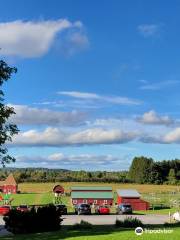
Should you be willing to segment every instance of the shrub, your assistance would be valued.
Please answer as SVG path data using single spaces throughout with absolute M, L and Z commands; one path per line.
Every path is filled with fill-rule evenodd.
M 74 224 L 71 228 L 71 229 L 76 230 L 91 229 L 92 228 L 92 224 L 86 221 L 82 220 L 80 221 L 82 222 Z
M 131 228 L 139 227 L 143 227 L 143 223 L 137 218 L 128 217 L 123 220 L 119 220 L 117 218 L 115 224 L 116 227 Z
M 61 224 L 62 220 L 61 216 L 58 211 L 57 211 L 55 206 L 51 205 L 47 206 L 41 207 L 39 207 L 36 212 L 35 208 L 33 208 L 30 211 L 26 212 L 22 212 L 18 211 L 15 209 L 10 210 L 10 211 L 4 218 L 5 224 L 5 228 L 9 231 L 13 233 L 32 233 L 37 232 L 54 231 L 60 229 Z

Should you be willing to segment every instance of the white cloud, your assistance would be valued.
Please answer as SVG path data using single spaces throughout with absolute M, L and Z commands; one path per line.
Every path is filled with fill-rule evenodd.
M 160 125 L 168 125 L 166 126 L 173 124 L 174 122 L 175 121 L 168 116 L 161 116 L 157 114 L 154 110 L 151 110 L 151 111 L 144 113 L 142 117 L 138 117 L 137 120 L 142 123 L 145 124 Z
M 141 34 L 145 37 L 151 37 L 158 34 L 160 30 L 160 25 L 156 24 L 142 24 L 138 26 L 137 29 L 139 32 Z
M 141 87 L 140 85 L 140 89 L 143 90 L 158 90 L 168 87 L 176 85 L 180 83 L 180 81 L 176 80 L 166 80 L 168 81 L 164 81 L 152 83 L 148 83 L 148 81 L 144 82 L 142 82 L 143 84 Z
M 142 104 L 142 102 L 138 100 L 134 99 L 126 98 L 128 97 L 111 96 L 107 96 L 101 95 L 94 93 L 85 92 L 71 91 L 61 91 L 57 93 L 60 95 L 64 95 L 70 97 L 81 99 L 88 100 L 95 100 L 96 102 L 99 101 L 113 104 L 126 105 L 138 105 Z
M 27 58 L 38 57 L 42 56 L 48 52 L 52 45 L 57 35 L 65 30 L 73 30 L 72 34 L 69 32 L 65 39 L 68 43 L 66 46 L 75 50 L 82 49 L 88 44 L 88 40 L 86 35 L 83 31 L 83 27 L 82 23 L 78 21 L 76 22 L 71 22 L 65 19 L 57 19 L 59 20 L 29 21 L 25 21 L 19 20 L 11 22 L 0 22 L 0 37 L 1 55 L 8 56 L 13 56 Z M 62 47 L 67 43 L 63 42 Z M 59 40 L 61 40 L 61 36 L 59 36 Z
M 163 141 L 165 143 L 180 143 L 180 128 L 177 128 L 173 130 L 168 133 L 164 136 Z
M 42 146 L 57 147 L 68 146 L 85 145 L 108 144 L 119 144 L 131 141 L 137 137 L 137 133 L 135 132 L 124 132 L 118 129 L 104 130 L 106 129 L 99 128 L 95 128 L 83 130 L 79 130 L 78 132 L 70 132 L 61 130 L 61 129 L 49 127 L 50 128 L 47 128 L 43 131 L 31 130 L 23 132 L 21 132 L 17 135 L 13 137 L 13 142 L 8 144 L 12 146 L 33 146 L 37 147 Z
M 11 117 L 11 121 L 17 124 L 30 125 L 66 125 L 64 126 L 78 125 L 82 124 L 86 118 L 86 114 L 81 112 L 76 111 L 66 112 L 53 111 L 48 109 L 33 108 L 25 105 L 15 105 L 9 104 L 9 106 L 13 107 L 16 113 L 16 114 Z
M 86 154 L 70 155 L 66 155 L 60 152 L 58 152 L 47 156 L 31 155 L 33 156 L 21 155 L 16 156 L 16 166 L 21 166 L 19 167 L 26 166 L 30 166 L 39 167 L 40 165 L 44 167 L 51 168 L 60 168 L 71 169 L 75 167 L 78 169 L 81 167 L 84 169 L 88 167 L 89 168 L 90 166 L 92 170 L 95 166 L 96 171 L 99 164 L 99 167 L 100 165 L 102 171 L 102 167 L 111 165 L 111 167 L 116 164 L 124 163 L 124 167 L 126 168 L 129 163 L 129 160 L 127 163 L 127 156 L 120 157 L 116 157 L 109 154 L 110 155 L 102 155 Z M 126 160 L 126 162 L 123 161 Z
M 173 130 L 162 135 L 163 134 L 151 134 L 153 135 L 148 134 L 141 137 L 140 140 L 141 141 L 145 143 L 151 143 L 168 144 L 176 144 L 174 143 L 179 144 L 180 142 L 180 129 L 179 127 L 174 129 Z

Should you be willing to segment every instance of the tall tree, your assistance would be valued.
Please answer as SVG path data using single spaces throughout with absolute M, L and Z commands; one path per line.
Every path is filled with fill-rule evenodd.
M 149 179 L 150 175 L 149 174 L 153 164 L 153 159 L 151 158 L 147 158 L 142 156 L 140 157 L 136 157 L 134 158 L 130 167 L 129 173 L 129 177 L 131 181 L 139 183 L 145 183 L 149 182 Z
M 171 168 L 169 171 L 168 178 L 169 185 L 170 184 L 175 184 L 176 183 L 176 179 L 175 170 Z
M 14 160 L 16 159 L 8 154 L 8 150 L 5 144 L 8 141 L 12 141 L 13 134 L 14 135 L 18 133 L 18 129 L 16 125 L 11 123 L 8 121 L 11 115 L 15 114 L 14 109 L 4 104 L 4 93 L 2 89 L 2 87 L 3 83 L 10 79 L 12 74 L 17 72 L 17 69 L 13 67 L 8 66 L 7 63 L 1 60 L 0 63 L 0 161 L 3 166 L 8 163 L 16 161 Z

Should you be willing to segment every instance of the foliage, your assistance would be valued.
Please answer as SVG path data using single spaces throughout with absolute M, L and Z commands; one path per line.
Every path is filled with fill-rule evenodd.
M 4 146 L 7 141 L 12 141 L 13 134 L 14 135 L 18 133 L 18 129 L 16 125 L 8 122 L 9 118 L 15 113 L 13 108 L 4 104 L 4 92 L 2 91 L 2 87 L 3 83 L 7 81 L 11 76 L 12 74 L 17 72 L 17 70 L 18 69 L 9 67 L 5 62 L 1 60 L 0 63 L 0 160 L 2 165 L 5 166 L 6 163 L 14 162 L 15 160 L 15 158 L 14 158 L 8 154 L 8 150 L 7 147 Z
M 179 159 L 163 161 L 155 162 L 153 159 L 144 157 L 135 157 L 132 162 L 129 172 L 128 177 L 129 175 L 129 180 L 136 183 L 146 183 L 161 184 L 165 183 L 172 184 L 176 184 L 180 183 L 180 173 L 179 175 L 180 169 L 180 161 Z
M 143 227 L 143 223 L 137 218 L 128 217 L 123 220 L 116 219 L 115 226 L 117 227 L 128 228 Z
M 141 156 L 143 157 L 135 157 L 132 162 L 129 172 L 129 177 L 133 182 L 140 183 L 145 183 L 149 182 L 149 176 L 150 170 L 153 164 L 153 160 L 152 158 L 148 158 Z
M 78 230 L 92 229 L 92 224 L 86 221 L 82 220 L 81 221 L 80 223 L 77 223 L 70 227 L 70 229 L 77 230 Z
M 171 184 L 176 184 L 176 179 L 175 170 L 171 168 L 168 175 L 168 183 Z
M 50 206 L 39 207 L 36 211 L 33 207 L 30 211 L 26 212 L 17 211 L 16 209 L 12 209 L 4 218 L 5 224 L 5 228 L 9 231 L 13 233 L 27 233 L 40 232 L 55 231 L 60 229 L 61 223 L 63 221 L 59 213 L 54 205 L 48 205 Z

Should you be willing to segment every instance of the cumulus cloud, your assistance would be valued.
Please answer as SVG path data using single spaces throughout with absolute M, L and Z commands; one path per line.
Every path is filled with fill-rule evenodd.
M 60 95 L 64 95 L 69 97 L 78 98 L 76 99 L 92 100 L 96 101 L 109 103 L 113 104 L 126 105 L 138 105 L 142 104 L 142 102 L 138 100 L 134 99 L 126 98 L 128 97 L 112 96 L 107 96 L 101 95 L 94 93 L 85 92 L 71 91 L 61 91 L 57 93 Z
M 151 111 L 144 113 L 142 117 L 137 118 L 138 121 L 144 124 L 160 125 L 170 125 L 174 123 L 174 120 L 172 119 L 168 116 L 161 116 L 157 114 L 154 110 L 151 110 Z
M 60 19 L 56 20 L 52 20 L 30 21 L 24 21 L 20 20 L 9 22 L 0 22 L 0 37 L 1 55 L 8 56 L 13 56 L 27 58 L 38 57 L 42 56 L 47 53 L 52 46 L 57 35 L 67 30 L 73 30 L 67 34 L 66 38 L 62 37 L 65 42 L 62 42 L 60 34 L 58 37 L 62 44 L 62 48 L 66 46 L 66 48 L 74 49 L 73 51 L 84 48 L 88 45 L 88 40 L 86 35 L 83 30 L 83 24 L 79 21 L 75 22 L 71 22 L 65 19 Z
M 137 29 L 139 32 L 141 34 L 145 37 L 151 37 L 158 34 L 160 30 L 160 25 L 156 24 L 142 24 L 138 26 Z
M 162 134 L 157 135 L 157 134 L 152 135 L 148 135 L 148 134 L 141 137 L 140 140 L 141 141 L 145 143 L 151 143 L 168 144 L 172 144 L 174 143 L 179 144 L 180 142 L 180 129 L 179 127 L 174 129 L 173 130 L 162 135 Z
M 50 127 L 48 128 L 47 128 L 43 131 L 31 130 L 19 133 L 19 134 L 13 137 L 13 142 L 8 144 L 12 146 L 33 146 L 37 147 L 42 146 L 57 147 L 68 146 L 85 145 L 108 144 L 115 144 L 128 142 L 136 138 L 138 133 L 134 132 L 124 132 L 118 129 L 107 130 L 105 129 L 99 128 L 95 128 L 83 130 L 80 130 L 76 132 L 72 132 L 64 131 L 58 128 L 54 128 Z
M 83 123 L 86 117 L 86 113 L 76 111 L 66 112 L 53 111 L 48 109 L 33 108 L 25 105 L 15 105 L 9 104 L 9 106 L 13 107 L 16 113 L 16 114 L 11 117 L 11 121 L 17 124 L 30 125 L 64 125 L 66 126 L 79 125 Z
M 62 167 L 62 166 L 65 167 L 74 165 L 78 166 L 78 167 L 82 165 L 85 166 L 88 164 L 92 164 L 107 165 L 120 162 L 123 160 L 121 158 L 115 157 L 111 155 L 95 155 L 89 154 L 69 155 L 65 155 L 62 153 L 57 152 L 59 153 L 54 153 L 50 155 L 46 156 L 26 156 L 24 155 L 20 156 L 16 156 L 17 164 L 21 164 L 23 163 L 31 165 L 32 164 L 38 164 L 50 166 L 51 168 L 55 166 L 63 168 Z

